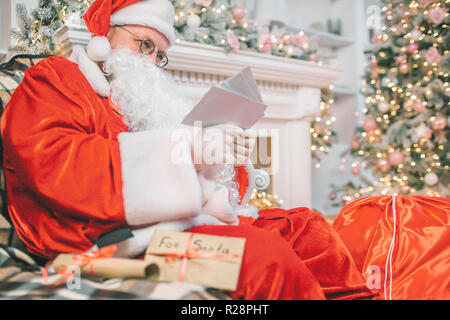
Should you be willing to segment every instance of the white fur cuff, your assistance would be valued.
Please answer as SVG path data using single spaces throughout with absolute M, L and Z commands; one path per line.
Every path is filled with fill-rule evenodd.
M 121 155 L 124 204 L 126 220 L 129 225 L 145 225 L 165 221 L 190 218 L 200 214 L 202 203 L 202 191 L 198 180 L 196 171 L 192 162 L 188 137 L 182 137 L 177 142 L 172 136 L 172 130 L 154 129 L 153 130 L 129 133 L 125 131 L 118 136 Z M 175 150 L 179 151 L 174 155 Z

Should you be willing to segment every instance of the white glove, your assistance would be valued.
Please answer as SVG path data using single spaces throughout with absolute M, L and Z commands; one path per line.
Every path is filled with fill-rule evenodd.
M 224 124 L 203 128 L 195 127 L 193 137 L 191 148 L 191 152 L 193 161 L 197 170 L 210 166 L 224 164 L 233 164 L 242 165 L 246 163 L 246 159 L 250 156 L 255 142 L 255 134 L 249 130 L 244 130 L 232 124 Z

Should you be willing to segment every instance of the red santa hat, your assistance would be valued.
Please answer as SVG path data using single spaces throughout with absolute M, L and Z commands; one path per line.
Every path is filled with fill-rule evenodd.
M 162 33 L 168 39 L 170 47 L 175 42 L 174 21 L 174 9 L 172 4 L 167 0 L 95 0 L 84 15 L 83 18 L 88 29 L 95 36 L 90 39 L 87 48 L 87 53 L 90 59 L 96 61 L 105 61 L 111 51 L 111 47 L 107 36 L 111 25 L 119 25 L 132 24 L 150 27 Z

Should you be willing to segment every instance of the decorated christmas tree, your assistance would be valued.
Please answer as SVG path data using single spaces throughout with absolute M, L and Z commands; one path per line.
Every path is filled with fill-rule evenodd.
M 365 104 L 361 126 L 357 128 L 350 150 L 346 156 L 352 159 L 352 173 L 361 178 L 362 184 L 349 183 L 343 187 L 337 189 L 333 197 L 342 205 L 362 196 L 385 194 L 418 194 L 432 196 L 450 196 L 449 185 L 450 180 L 449 169 L 450 155 L 448 151 L 449 127 L 449 97 L 448 76 L 450 64 L 450 56 L 449 52 L 450 38 L 448 30 L 450 0 L 391 0 L 385 1 L 383 25 L 380 32 L 373 37 L 373 48 L 368 54 L 369 61 L 363 83 L 363 93 L 365 97 Z M 363 176 L 361 166 L 370 170 L 371 176 Z

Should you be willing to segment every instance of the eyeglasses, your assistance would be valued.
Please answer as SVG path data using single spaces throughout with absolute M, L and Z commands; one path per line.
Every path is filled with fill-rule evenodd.
M 120 25 L 115 25 L 115 27 L 118 27 L 126 31 L 135 37 L 135 39 L 134 40 L 140 43 L 139 47 L 142 54 L 148 55 L 152 55 L 155 51 L 156 47 L 153 41 L 149 39 L 145 40 L 137 39 L 140 37 L 124 27 Z M 157 51 L 156 58 L 157 58 L 156 65 L 161 68 L 164 68 L 168 63 L 168 57 L 164 54 L 161 53 Z

